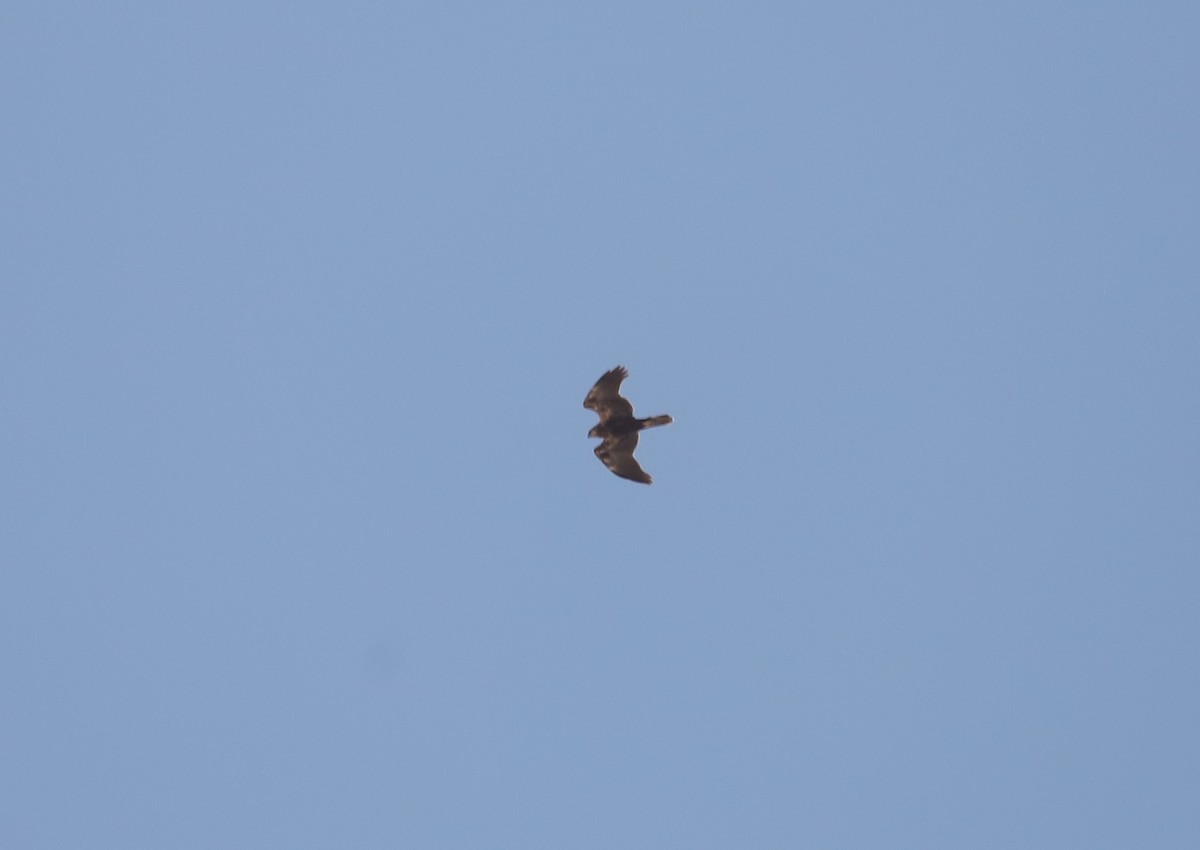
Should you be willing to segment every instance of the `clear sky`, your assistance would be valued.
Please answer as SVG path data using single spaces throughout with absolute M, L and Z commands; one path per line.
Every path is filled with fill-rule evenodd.
M 1200 845 L 1200 11 L 1195 2 L 341 2 L 16 2 L 0 15 L 3 115 L 0 290 L 0 846 L 17 850 L 271 848 L 687 848 L 1194 848 Z M 619 362 L 637 412 L 676 418 L 643 438 L 637 457 L 656 480 L 650 488 L 615 478 L 593 457 L 586 389 Z

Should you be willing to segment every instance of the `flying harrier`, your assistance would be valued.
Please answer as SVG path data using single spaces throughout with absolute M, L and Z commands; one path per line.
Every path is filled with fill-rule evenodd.
M 651 477 L 640 466 L 633 455 L 638 443 L 638 432 L 646 428 L 669 424 L 673 421 L 670 415 L 660 415 L 640 420 L 634 417 L 632 404 L 619 394 L 620 383 L 629 375 L 623 366 L 618 366 L 604 374 L 587 394 L 583 406 L 596 412 L 601 420 L 589 431 L 588 436 L 602 438 L 602 443 L 594 449 L 594 453 L 617 476 L 645 484 L 653 483 Z

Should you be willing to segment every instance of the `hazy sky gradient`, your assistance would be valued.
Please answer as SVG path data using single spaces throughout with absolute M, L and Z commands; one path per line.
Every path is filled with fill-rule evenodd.
M 15 848 L 714 848 L 1193 848 L 1200 845 L 1200 57 L 1195 3 L 439 3 L 10 3 L 0 31 L 3 126 L 0 276 L 0 846 Z M 619 362 L 638 413 L 675 416 L 638 448 L 653 487 L 616 479 L 592 455 L 585 391 Z

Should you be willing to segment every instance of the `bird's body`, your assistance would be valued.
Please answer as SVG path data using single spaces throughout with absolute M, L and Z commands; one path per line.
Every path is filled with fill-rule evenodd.
M 632 404 L 619 394 L 620 384 L 628 375 L 625 367 L 619 366 L 604 374 L 587 394 L 583 406 L 596 412 L 601 419 L 589 432 L 588 436 L 602 439 L 602 443 L 594 449 L 594 453 L 615 475 L 649 485 L 653 480 L 640 466 L 633 455 L 638 443 L 638 432 L 647 428 L 670 424 L 673 420 L 668 414 L 641 419 L 634 417 Z

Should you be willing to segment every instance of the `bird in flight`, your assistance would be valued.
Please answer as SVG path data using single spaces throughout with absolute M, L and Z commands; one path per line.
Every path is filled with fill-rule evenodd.
M 638 432 L 647 428 L 670 424 L 674 420 L 668 415 L 660 415 L 640 420 L 634 417 L 632 404 L 619 393 L 620 385 L 629 373 L 622 365 L 603 374 L 587 394 L 583 406 L 596 412 L 601 420 L 589 431 L 588 436 L 602 439 L 602 443 L 593 450 L 596 456 L 617 476 L 648 485 L 653 480 L 641 467 L 633 455 L 638 443 Z

